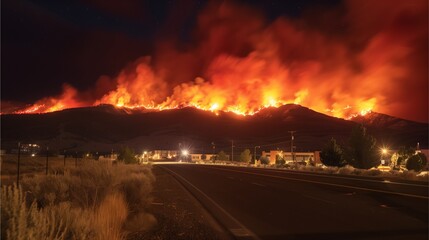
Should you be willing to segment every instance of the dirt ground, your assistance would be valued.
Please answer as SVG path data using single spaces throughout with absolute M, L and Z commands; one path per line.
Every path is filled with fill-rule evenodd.
M 155 216 L 158 222 L 156 226 L 148 232 L 134 233 L 128 235 L 128 240 L 151 239 L 230 239 L 230 236 L 218 224 L 190 194 L 170 175 L 157 167 L 153 167 L 153 172 L 156 177 L 156 181 L 154 185 L 154 189 L 152 193 L 153 201 L 149 212 Z

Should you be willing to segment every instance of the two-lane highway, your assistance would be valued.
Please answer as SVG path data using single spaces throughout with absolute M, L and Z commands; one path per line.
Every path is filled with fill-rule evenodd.
M 158 166 L 176 177 L 236 238 L 285 239 L 428 239 L 428 185 L 424 183 L 386 181 L 381 179 L 319 174 L 269 169 L 261 169 L 219 166 L 183 164 Z

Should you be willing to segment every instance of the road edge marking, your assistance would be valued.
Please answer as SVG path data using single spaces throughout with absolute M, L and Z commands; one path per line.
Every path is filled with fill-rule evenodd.
M 225 166 L 213 164 L 205 164 L 201 166 L 221 167 L 238 168 L 253 170 L 259 169 L 269 171 L 281 173 L 288 173 L 297 175 L 318 176 L 328 178 L 334 178 L 351 180 L 358 181 L 362 181 L 379 183 L 388 184 L 392 184 L 408 186 L 423 187 L 427 188 L 429 186 L 422 184 L 405 183 L 393 181 L 383 178 L 380 181 L 372 179 L 364 179 L 367 178 L 374 178 L 374 176 L 368 176 L 350 175 L 350 176 L 342 174 L 335 173 L 336 175 L 320 172 L 315 172 L 295 170 L 285 169 L 262 168 L 256 168 L 244 166 L 239 166 L 225 165 Z
M 260 238 L 254 233 L 246 227 L 224 209 L 211 198 L 206 194 L 194 185 L 191 183 L 185 178 L 179 174 L 171 170 L 164 167 L 161 167 L 165 170 L 171 174 L 179 178 L 197 191 L 213 205 L 224 214 L 233 222 L 238 226 L 241 228 L 232 228 L 225 226 L 226 229 L 235 237 L 248 237 L 256 240 L 260 240 Z
M 320 182 L 309 180 L 279 176 L 263 174 L 240 171 L 223 168 L 216 167 L 215 169 L 221 169 L 225 171 L 229 171 L 253 175 L 263 176 L 282 179 L 292 180 L 305 182 L 318 184 L 322 185 L 326 185 L 345 188 L 350 188 L 359 190 L 375 192 L 379 192 L 388 194 L 404 196 L 417 198 L 424 199 L 429 199 L 429 197 L 411 194 L 394 192 L 387 191 L 383 190 L 379 190 L 367 188 L 337 184 L 332 183 Z

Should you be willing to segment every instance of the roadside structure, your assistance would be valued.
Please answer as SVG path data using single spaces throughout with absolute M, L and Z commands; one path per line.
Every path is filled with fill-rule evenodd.
M 275 164 L 277 159 L 284 159 L 286 164 L 292 164 L 296 163 L 305 164 L 303 163 L 310 164 L 321 164 L 320 157 L 320 151 L 308 152 L 293 152 L 293 153 L 280 150 L 272 150 L 268 151 L 262 151 L 262 157 L 267 157 L 269 160 L 269 164 Z

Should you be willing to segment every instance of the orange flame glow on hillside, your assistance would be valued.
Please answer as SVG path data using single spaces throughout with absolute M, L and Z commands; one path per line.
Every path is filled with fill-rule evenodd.
M 267 61 L 266 59 L 259 59 L 252 54 L 244 59 L 228 56 L 221 56 L 215 60 L 209 69 L 211 81 L 207 81 L 202 78 L 198 77 L 193 81 L 180 84 L 174 87 L 171 96 L 164 95 L 167 84 L 163 80 L 158 78 L 151 68 L 149 58 L 143 58 L 134 63 L 135 70 L 130 73 L 122 72 L 115 80 L 117 84 L 116 89 L 107 93 L 100 99 L 92 103 L 79 102 L 74 100 L 78 92 L 70 86 L 65 85 L 63 94 L 56 98 L 54 97 L 43 99 L 26 109 L 14 112 L 18 114 L 29 113 L 45 113 L 69 108 L 103 104 L 110 104 L 120 108 L 166 110 L 187 107 L 191 107 L 216 113 L 221 111 L 230 112 L 241 115 L 252 115 L 264 108 L 281 106 L 290 103 L 308 106 L 314 110 L 341 118 L 348 118 L 359 114 L 364 115 L 374 109 L 376 102 L 375 98 L 363 99 L 350 97 L 343 99 L 344 103 L 340 102 L 329 103 L 312 99 L 310 85 L 303 88 L 286 88 L 283 83 L 290 77 L 290 71 L 281 66 L 278 60 Z
M 176 41 L 160 43 L 153 57 L 143 57 L 128 65 L 115 78 L 103 79 L 108 87 L 103 88 L 98 82 L 95 87 L 84 92 L 79 92 L 69 85 L 64 86 L 61 96 L 45 98 L 26 108 L 13 113 L 44 113 L 68 108 L 109 104 L 119 107 L 136 109 L 140 108 L 161 110 L 181 108 L 189 106 L 216 113 L 223 111 L 244 115 L 252 115 L 264 108 L 281 106 L 290 103 L 298 104 L 335 117 L 348 118 L 359 115 L 364 115 L 372 111 L 382 111 L 388 114 L 393 107 L 402 108 L 402 103 L 393 101 L 400 93 L 396 90 L 406 87 L 414 66 L 410 59 L 416 59 L 418 52 L 413 49 L 413 44 L 427 37 L 427 25 L 415 25 L 413 19 L 417 21 L 427 13 L 427 3 L 417 0 L 415 5 L 398 2 L 392 5 L 388 1 L 378 4 L 362 6 L 359 1 L 346 1 L 348 12 L 342 20 L 349 27 L 347 35 L 335 34 L 327 34 L 323 29 L 328 28 L 332 25 L 315 27 L 316 23 L 302 20 L 291 20 L 281 17 L 273 21 L 269 22 L 254 10 L 230 3 L 211 4 L 199 15 L 195 32 L 198 44 L 184 51 L 175 50 Z M 384 16 L 381 20 L 378 15 L 365 8 L 383 9 Z M 401 25 L 398 20 L 403 18 L 405 13 L 412 27 Z M 426 71 L 419 78 L 427 78 Z

